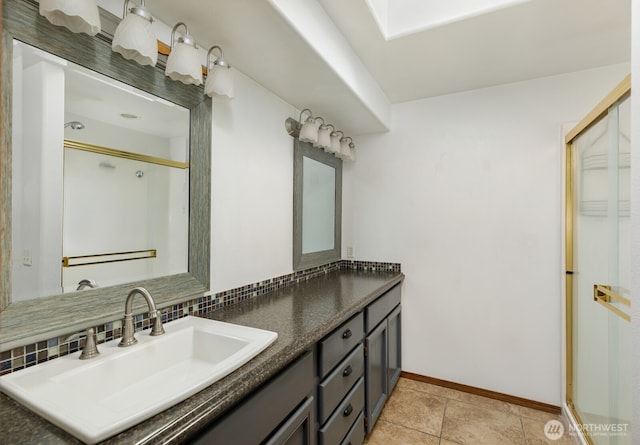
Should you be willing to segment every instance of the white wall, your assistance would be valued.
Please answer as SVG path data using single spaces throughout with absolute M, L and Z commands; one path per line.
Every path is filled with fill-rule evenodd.
M 211 289 L 214 293 L 292 272 L 293 195 L 293 140 L 286 132 L 284 122 L 287 117 L 299 117 L 297 110 L 240 72 L 234 69 L 236 97 L 231 101 L 215 98 L 213 102 L 212 207 L 212 221 L 211 225 L 212 249 Z
M 631 307 L 633 348 L 632 357 L 632 400 L 633 404 L 632 433 L 636 444 L 640 438 L 640 302 L 639 298 L 640 294 L 640 176 L 639 172 L 640 166 L 640 1 L 634 0 L 632 4 L 632 87 L 631 106 L 632 120 L 631 129 L 632 153 L 631 163 L 632 167 L 631 186 L 631 268 L 631 289 L 632 303 Z
M 353 245 L 358 259 L 401 262 L 406 277 L 403 293 L 403 370 L 557 405 L 561 404 L 563 261 L 563 164 L 562 123 L 579 120 L 629 72 L 628 64 L 592 70 L 394 105 L 392 112 L 392 129 L 388 134 L 358 136 L 358 162 L 345 166 L 344 217 L 343 245 Z

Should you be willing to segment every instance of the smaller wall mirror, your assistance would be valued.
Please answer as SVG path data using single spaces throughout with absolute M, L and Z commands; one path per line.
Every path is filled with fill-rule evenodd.
M 294 139 L 294 194 L 293 269 L 298 270 L 314 266 L 341 259 L 342 160 L 315 147 L 310 144 Z

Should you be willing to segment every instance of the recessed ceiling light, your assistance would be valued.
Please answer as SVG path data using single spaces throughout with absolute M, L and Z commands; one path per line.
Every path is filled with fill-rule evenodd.
M 138 116 L 133 114 L 127 113 L 121 113 L 120 116 L 126 119 L 142 119 Z

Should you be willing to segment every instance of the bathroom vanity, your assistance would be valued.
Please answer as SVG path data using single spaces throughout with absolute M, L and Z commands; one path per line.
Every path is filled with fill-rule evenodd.
M 208 318 L 278 332 L 277 341 L 244 366 L 181 403 L 105 441 L 109 444 L 207 443 L 217 443 L 214 438 L 235 437 L 240 433 L 259 432 L 258 436 L 246 440 L 273 440 L 268 443 L 361 443 L 366 422 L 370 430 L 387 396 L 398 378 L 400 366 L 399 357 L 400 286 L 404 277 L 403 273 L 339 270 L 203 315 Z M 0 398 L 0 421 L 3 426 L 3 444 L 27 444 L 33 443 L 66 444 L 80 443 L 76 439 L 2 394 Z

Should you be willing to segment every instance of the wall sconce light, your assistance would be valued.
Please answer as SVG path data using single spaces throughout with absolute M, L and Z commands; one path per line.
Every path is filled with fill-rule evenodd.
M 299 121 L 302 126 L 299 133 L 299 140 L 305 142 L 316 144 L 318 141 L 318 128 L 316 127 L 315 120 L 312 114 L 311 110 L 304 108 L 300 115 Z M 302 117 L 305 111 L 309 112 L 309 116 L 306 121 L 302 125 Z
M 208 50 L 207 57 L 207 77 L 205 83 L 205 94 L 211 97 L 216 96 L 225 97 L 232 100 L 234 96 L 234 84 L 232 74 L 230 70 L 231 66 L 225 61 L 222 47 L 215 45 Z M 212 64 L 210 58 L 210 57 L 214 49 L 218 49 L 220 52 L 220 57 L 215 59 Z
M 93 36 L 100 32 L 101 28 L 100 18 L 97 3 L 93 0 L 40 0 L 39 9 L 40 15 L 44 16 L 48 21 L 57 26 L 63 26 L 75 33 L 84 33 Z
M 157 39 L 152 30 L 152 24 L 153 18 L 145 6 L 145 0 L 141 0 L 141 5 L 135 5 L 129 9 L 129 0 L 125 0 L 124 4 L 123 19 L 116 29 L 112 43 L 112 50 L 122 55 L 125 59 L 132 60 L 142 65 L 148 65 L 155 66 L 158 55 L 158 50 Z
M 165 74 L 173 80 L 187 84 L 202 85 L 202 70 L 197 51 L 195 39 L 190 35 L 187 27 L 183 22 L 179 22 L 173 27 L 171 35 L 171 51 L 168 57 L 166 65 Z M 179 37 L 176 43 L 175 36 L 176 30 L 181 26 L 185 27 L 185 35 Z
M 297 138 L 301 141 L 310 143 L 314 146 L 322 149 L 328 153 L 333 154 L 343 160 L 355 161 L 355 145 L 352 138 L 345 136 L 341 130 L 336 130 L 333 124 L 327 124 L 322 117 L 314 117 L 310 109 L 305 108 L 301 112 L 298 121 L 289 116 L 285 121 L 285 129 L 290 136 Z M 309 116 L 303 121 L 303 115 L 308 112 Z M 320 126 L 318 127 L 316 121 L 320 121 Z

